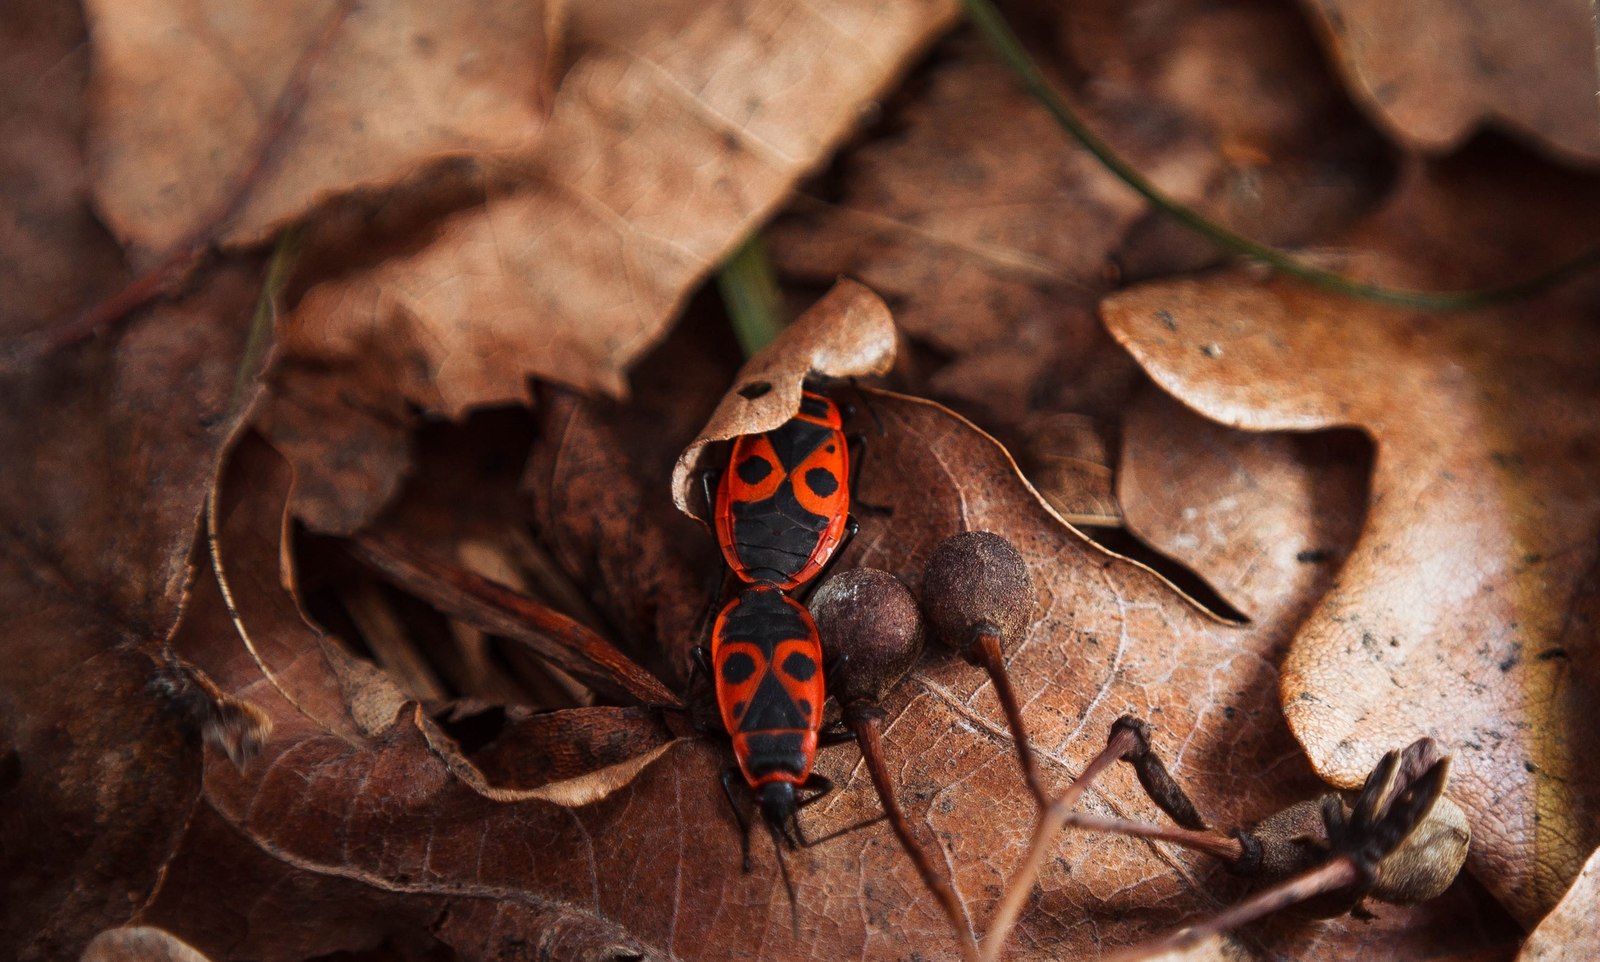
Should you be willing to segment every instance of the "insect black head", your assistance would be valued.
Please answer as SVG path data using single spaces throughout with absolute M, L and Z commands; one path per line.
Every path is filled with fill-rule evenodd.
M 757 801 L 764 820 L 769 826 L 777 830 L 780 836 L 788 838 L 785 828 L 795 816 L 798 807 L 793 784 L 781 781 L 773 781 L 762 785 L 757 791 Z

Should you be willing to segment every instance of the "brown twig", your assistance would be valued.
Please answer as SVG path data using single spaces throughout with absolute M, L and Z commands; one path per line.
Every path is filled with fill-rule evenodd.
M 464 620 L 494 634 L 528 646 L 545 659 L 596 690 L 641 704 L 680 705 L 680 701 L 653 675 L 591 629 L 511 589 L 462 568 L 435 561 L 393 536 L 363 535 L 350 542 L 352 552 L 405 589 L 426 600 L 445 613 Z
M 1102 962 L 1134 962 L 1191 947 L 1210 936 L 1231 930 L 1254 920 L 1323 894 L 1357 884 L 1362 880 L 1362 871 L 1348 856 L 1338 856 L 1315 868 L 1262 891 L 1240 903 L 1190 926 L 1146 942 L 1127 947 L 1104 958 Z
M 1162 841 L 1199 851 L 1233 864 L 1241 860 L 1246 854 L 1245 846 L 1235 837 L 1208 830 L 1196 830 L 1131 820 L 1075 813 L 1069 813 L 1065 821 L 1066 826 L 1081 829 Z
M 1025 781 L 1040 808 L 1048 808 L 1050 799 L 1044 788 L 1022 718 L 1020 706 L 1004 665 L 999 633 L 986 627 L 979 627 L 966 650 L 969 657 L 986 670 L 991 680 L 1006 716 Z
M 1020 914 L 1057 835 L 1067 821 L 1077 801 L 1103 771 L 1139 744 L 1138 733 L 1129 728 L 1119 727 L 1114 732 L 1104 749 L 1091 760 L 1082 773 L 1055 799 L 1041 806 L 1028 852 L 1023 863 L 1013 876 L 1000 905 L 990 923 L 984 940 L 982 958 L 986 962 L 998 960 L 1005 943 Z
M 883 808 L 903 848 L 943 911 L 960 945 L 963 959 L 974 962 L 979 958 L 977 945 L 973 938 L 970 921 L 952 887 L 935 869 L 926 851 L 912 832 L 896 797 L 894 786 L 883 760 L 881 741 L 882 711 L 871 706 L 852 706 L 846 710 L 846 721 L 855 735 L 864 761 Z

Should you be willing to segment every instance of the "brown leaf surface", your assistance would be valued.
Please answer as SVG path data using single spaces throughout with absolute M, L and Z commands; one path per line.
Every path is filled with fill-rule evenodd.
M 1600 159 L 1600 108 L 1595 103 L 1596 59 L 1593 37 L 1593 6 L 1585 0 L 1531 0 L 1507 4 L 1492 0 L 1430 0 L 1400 4 L 1364 0 L 1302 0 L 1301 6 L 1317 21 L 1352 92 L 1396 140 L 1420 150 L 1440 154 L 1456 149 L 1482 126 L 1506 129 L 1561 158 L 1591 166 Z
M 1600 849 L 1591 855 L 1572 886 L 1552 910 L 1531 933 L 1518 956 L 1518 962 L 1576 962 L 1594 958 L 1600 951 Z
M 351 361 L 379 342 L 408 363 L 393 372 L 397 392 L 426 407 L 457 416 L 470 406 L 526 399 L 529 375 L 617 395 L 626 390 L 622 372 L 657 340 L 691 286 L 700 280 L 852 126 L 859 104 L 885 86 L 955 14 L 950 0 L 903 0 L 867 11 L 839 1 L 798 8 L 775 0 L 748 0 L 733 6 L 651 5 L 644 14 L 632 3 L 580 5 L 571 27 L 575 58 L 554 101 L 552 118 L 537 149 L 506 162 L 507 187 L 492 192 L 486 204 L 446 218 L 427 247 L 311 289 L 285 326 L 284 339 L 294 354 L 326 361 Z
M 1127 528 L 1163 553 L 1184 563 L 1243 613 L 1257 619 L 1276 612 L 1286 628 L 1298 624 L 1355 542 L 1367 506 L 1366 461 L 1358 439 L 1334 436 L 1251 433 L 1234 430 L 1204 418 L 1159 391 L 1146 390 L 1123 415 L 1123 446 L 1117 472 L 1117 496 Z M 1303 607 L 1285 606 L 1287 598 L 1301 602 Z
M 332 195 L 391 182 L 447 155 L 505 150 L 536 139 L 552 97 L 560 6 L 559 0 L 455 6 L 405 0 L 362 3 L 350 13 L 308 80 L 308 96 L 260 182 L 221 238 L 227 244 L 257 243 Z M 198 231 L 228 202 L 244 169 L 252 163 L 272 111 L 303 52 L 317 42 L 340 3 L 325 1 L 175 4 L 161 0 L 90 2 L 95 41 L 92 101 L 97 203 L 116 234 L 145 255 L 162 252 Z
M 680 512 L 699 517 L 691 506 L 699 497 L 697 475 L 705 447 L 714 442 L 771 430 L 786 422 L 799 410 L 803 385 L 808 377 L 847 378 L 884 374 L 893 366 L 895 355 L 895 325 L 887 307 L 876 293 L 859 283 L 845 278 L 740 369 L 734 384 L 703 429 L 678 458 L 672 474 L 673 499 Z
M 88 70 L 82 13 L 75 5 L 39 0 L 6 4 L 0 11 L 0 31 L 7 39 L 0 47 L 0 197 L 0 291 L 0 336 L 8 340 L 49 329 L 96 296 L 115 290 L 123 268 L 120 253 L 85 203 L 89 180 L 81 149 L 84 122 L 82 96 Z
M 1299 631 L 1281 682 L 1284 710 L 1321 774 L 1340 785 L 1355 785 L 1378 749 L 1433 735 L 1457 752 L 1454 786 L 1475 828 L 1471 870 L 1520 918 L 1532 920 L 1552 906 L 1596 840 L 1597 771 L 1586 761 L 1600 746 L 1594 719 L 1593 636 L 1574 629 L 1574 606 L 1596 563 L 1600 510 L 1592 480 L 1597 470 L 1600 335 L 1581 319 L 1595 309 L 1592 285 L 1555 298 L 1467 315 L 1430 316 L 1377 307 L 1279 282 L 1260 283 L 1237 274 L 1148 285 L 1107 300 L 1106 323 L 1164 388 L 1211 418 L 1251 430 L 1310 430 L 1349 425 L 1368 431 L 1377 446 L 1371 505 L 1361 539 L 1339 573 L 1339 583 Z M 1570 252 L 1592 228 L 1593 185 L 1570 179 L 1517 179 L 1529 162 L 1515 154 L 1482 152 L 1445 167 L 1417 167 L 1391 206 L 1354 236 L 1354 244 L 1384 254 L 1388 281 L 1420 286 L 1461 285 L 1463 277 L 1528 270 Z

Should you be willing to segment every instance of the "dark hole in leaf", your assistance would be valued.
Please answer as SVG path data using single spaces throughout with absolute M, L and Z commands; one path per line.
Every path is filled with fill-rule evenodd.
M 748 400 L 755 400 L 769 393 L 772 389 L 772 385 L 766 381 L 754 381 L 740 387 L 736 393 Z

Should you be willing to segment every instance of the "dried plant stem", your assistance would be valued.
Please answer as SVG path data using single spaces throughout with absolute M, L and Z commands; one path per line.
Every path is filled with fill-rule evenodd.
M 1364 300 L 1425 310 L 1469 310 L 1536 294 L 1600 265 L 1600 247 L 1595 247 L 1530 278 L 1500 286 L 1448 292 L 1432 292 L 1394 288 L 1360 281 L 1314 266 L 1277 249 L 1239 234 L 1169 197 L 1119 155 L 1084 123 L 1050 84 L 990 0 L 963 0 L 969 18 L 998 56 L 1055 121 L 1117 177 L 1161 211 L 1225 250 L 1254 259 L 1284 274 L 1318 286 Z
M 1075 813 L 1070 813 L 1064 823 L 1068 826 L 1081 829 L 1163 841 L 1199 851 L 1230 863 L 1236 863 L 1245 856 L 1245 847 L 1237 838 L 1212 831 L 1200 831 L 1145 822 Z
M 894 787 L 883 760 L 881 745 L 882 711 L 847 712 L 847 722 L 855 735 L 864 761 L 885 812 L 903 848 L 943 911 L 960 945 L 963 959 L 974 962 L 978 959 L 978 948 L 973 938 L 970 921 L 952 887 L 935 869 L 926 851 L 912 833 L 896 797 Z
M 681 702 L 656 677 L 589 628 L 513 590 L 460 567 L 439 563 L 396 538 L 364 535 L 351 542 L 351 552 L 402 587 L 428 601 L 447 614 L 529 647 L 543 658 L 597 691 L 643 704 L 680 706 Z
M 1102 962 L 1133 962 L 1188 948 L 1213 935 L 1231 930 L 1254 920 L 1323 894 L 1357 884 L 1362 880 L 1363 872 L 1348 856 L 1338 856 L 1317 867 L 1265 890 L 1230 908 L 1190 926 L 1153 940 L 1131 946 L 1105 957 Z
M 1081 774 L 1056 799 L 1041 806 L 1028 852 L 1023 863 L 1013 876 L 985 936 L 981 958 L 985 962 L 996 962 L 1023 908 L 1058 833 L 1067 822 L 1078 800 L 1104 770 L 1141 743 L 1138 733 L 1130 728 L 1117 728 L 1104 749 L 1092 759 Z
M 968 656 L 986 670 L 994 686 L 1008 723 L 1026 784 L 1041 809 L 1048 807 L 1051 801 L 1042 784 L 1035 758 L 1028 739 L 1019 704 L 1005 668 L 1000 637 L 997 631 L 980 625 L 967 649 Z

